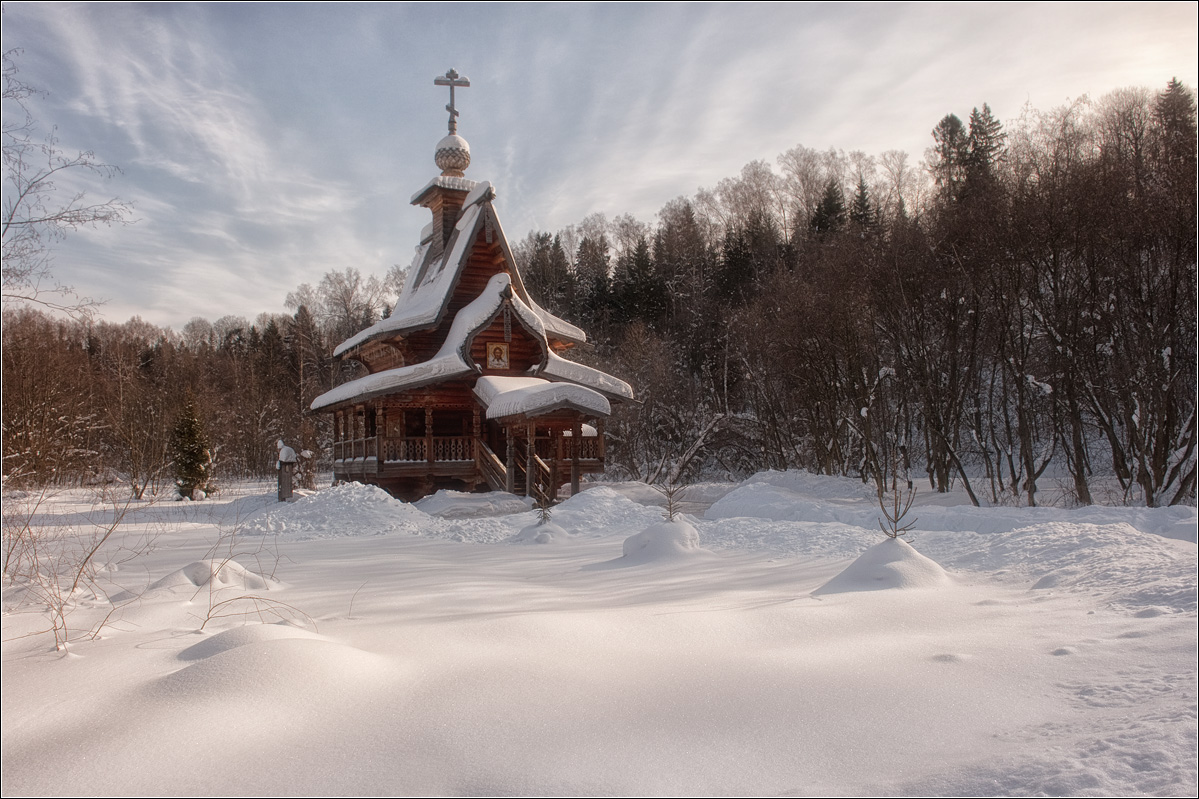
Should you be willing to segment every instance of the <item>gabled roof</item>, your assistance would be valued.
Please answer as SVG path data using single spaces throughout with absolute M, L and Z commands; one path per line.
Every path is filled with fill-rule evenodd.
M 512 291 L 513 281 L 509 275 L 501 272 L 492 277 L 480 295 L 456 314 L 446 339 L 436 355 L 429 360 L 368 375 L 337 387 L 317 397 L 310 406 L 315 411 L 347 402 L 365 400 L 384 394 L 412 389 L 481 372 L 469 357 L 470 345 L 476 335 L 487 327 L 502 309 L 505 300 L 510 300 L 519 322 L 541 345 L 542 361 L 529 370 L 530 375 L 550 381 L 576 384 L 608 405 L 605 398 L 632 399 L 634 393 L 627 383 L 602 372 L 557 356 L 548 345 L 543 317 Z M 595 400 L 589 400 L 585 407 L 599 407 Z M 585 395 L 577 392 L 570 397 L 576 399 Z M 542 399 L 551 397 L 547 392 Z
M 344 341 L 333 352 L 337 357 L 355 347 L 378 338 L 434 328 L 440 324 L 480 230 L 486 226 L 498 240 L 511 274 L 516 295 L 540 321 L 549 336 L 581 344 L 587 337 L 582 330 L 548 312 L 529 297 L 517 270 L 514 257 L 492 203 L 496 195 L 490 182 L 475 183 L 466 179 L 438 177 L 413 197 L 416 201 L 441 181 L 455 181 L 450 188 L 465 189 L 468 184 L 472 187 L 461 210 L 459 218 L 440 257 L 435 254 L 430 240 L 431 228 L 426 228 L 401 294 L 391 315 Z

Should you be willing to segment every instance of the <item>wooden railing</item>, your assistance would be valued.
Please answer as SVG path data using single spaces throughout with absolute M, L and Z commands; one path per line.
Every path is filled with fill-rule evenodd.
M 484 476 L 493 490 L 506 490 L 507 468 L 494 452 L 484 442 L 479 440 L 477 464 L 479 470 Z
M 473 436 L 458 436 L 454 437 L 433 437 L 433 460 L 438 462 L 451 461 L 475 461 L 474 440 Z
M 513 465 L 511 477 L 505 462 L 492 451 L 483 440 L 467 436 L 392 437 L 378 436 L 333 443 L 333 455 L 335 462 L 345 463 L 347 472 L 384 473 L 385 464 L 474 463 L 478 472 L 495 490 L 506 488 L 510 478 L 514 490 L 521 494 L 529 493 L 540 501 L 552 501 L 556 494 L 556 483 L 571 478 L 574 448 L 578 444 L 580 461 L 601 461 L 602 441 L 597 437 L 564 437 L 558 440 L 537 438 L 533 447 L 531 492 L 527 472 L 530 463 L 528 445 L 524 439 L 514 439 Z M 355 462 L 364 464 L 360 466 L 348 465 Z
M 333 447 L 333 454 L 334 460 L 359 460 L 377 457 L 377 438 L 368 438 L 334 442 Z
M 535 455 L 534 462 L 533 498 L 539 503 L 547 504 L 554 499 L 553 495 L 556 491 L 556 486 L 553 486 L 553 476 L 549 465 L 540 457 Z
M 416 462 L 427 461 L 428 457 L 427 439 L 423 437 L 410 437 L 408 438 L 382 438 L 384 457 L 384 462 L 395 462 L 399 461 Z
M 579 458 L 585 460 L 590 459 L 594 460 L 600 458 L 600 439 L 595 436 L 587 436 L 577 439 L 581 442 Z M 536 454 L 541 458 L 551 460 L 555 457 L 556 443 L 553 439 L 543 438 L 538 438 L 535 443 Z M 573 456 L 575 437 L 562 437 L 562 459 L 571 460 Z
M 380 436 L 333 443 L 333 460 L 350 460 L 376 457 L 380 452 L 384 462 L 424 462 L 430 460 L 429 444 L 432 443 L 432 461 L 438 462 L 475 460 L 474 438 L 470 436 L 404 437 L 384 437 Z

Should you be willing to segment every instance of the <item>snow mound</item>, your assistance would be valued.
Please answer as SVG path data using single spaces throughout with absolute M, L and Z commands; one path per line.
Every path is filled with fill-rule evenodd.
M 399 532 L 418 534 L 432 521 L 426 513 L 393 497 L 379 487 L 357 483 L 344 483 L 302 498 L 292 503 L 280 503 L 278 507 L 250 520 L 242 531 L 246 535 L 286 535 L 307 538 L 320 538 L 365 535 L 378 535 Z
M 893 589 L 909 589 L 932 588 L 950 583 L 949 577 L 939 564 L 917 552 L 911 545 L 899 538 L 890 538 L 868 549 L 844 570 L 811 594 L 818 595 Z
M 643 529 L 648 524 L 661 519 L 661 511 L 655 508 L 643 506 L 612 489 L 605 486 L 595 486 L 571 497 L 554 509 L 555 517 L 566 521 L 569 527 L 577 532 L 607 529 L 612 534 L 626 533 Z
M 696 513 L 706 509 L 737 487 L 731 484 L 706 482 L 707 483 L 692 483 L 682 486 L 678 499 L 685 511 L 689 513 Z M 641 505 L 659 507 L 664 507 L 667 499 L 654 485 L 641 481 L 624 481 L 620 482 L 603 483 L 604 487 L 614 491 Z
M 196 700 L 255 700 L 269 707 L 278 702 L 293 704 L 297 697 L 321 696 L 326 698 L 378 683 L 387 667 L 383 658 L 346 645 L 326 640 L 293 637 L 274 640 L 260 640 L 215 653 L 162 678 L 148 687 L 151 694 L 185 706 Z
M 167 575 L 149 586 L 149 590 L 183 588 L 192 589 L 211 585 L 216 588 L 235 588 L 256 591 L 270 590 L 277 582 L 248 570 L 234 560 L 201 560 L 192 563 Z
M 570 533 L 560 526 L 551 522 L 543 524 L 536 524 L 525 527 L 509 540 L 513 543 L 523 543 L 546 544 L 563 541 L 570 538 Z
M 986 572 L 1004 581 L 1027 582 L 1037 591 L 1071 590 L 1104 597 L 1114 605 L 1131 609 L 1166 606 L 1177 612 L 1192 612 L 1199 607 L 1199 581 L 1195 546 L 1154 533 L 1142 532 L 1125 522 L 1103 524 L 1046 522 L 1003 533 L 980 535 L 968 532 L 921 534 L 920 547 L 951 569 Z M 1109 508 L 1111 515 L 1127 509 Z
M 699 548 L 699 536 L 697 530 L 690 524 L 684 521 L 677 520 L 660 522 L 626 539 L 623 544 L 623 560 L 632 563 L 642 563 L 691 557 L 707 551 Z
M 815 474 L 801 470 L 767 470 L 753 475 L 742 482 L 738 487 L 757 485 L 766 485 L 809 497 L 823 500 L 860 501 L 864 499 L 873 504 L 875 493 L 874 486 L 856 479 Z
M 918 493 L 912 515 L 918 518 L 922 532 L 950 532 L 969 531 L 984 534 L 1009 533 L 1034 524 L 1106 524 L 1122 522 L 1141 532 L 1195 543 L 1199 529 L 1199 518 L 1196 508 L 1184 506 L 1160 508 L 1088 506 L 1070 509 L 1051 507 L 973 507 L 957 493 L 939 494 L 925 490 Z M 712 504 L 705 514 L 707 520 L 753 518 L 784 522 L 827 523 L 833 522 L 874 530 L 881 516 L 872 487 L 854 479 L 812 475 L 799 471 L 771 472 L 756 474 Z
M 298 638 L 325 640 L 321 635 L 288 624 L 278 623 L 276 624 L 250 624 L 229 629 L 211 636 L 181 651 L 178 655 L 179 660 L 190 661 L 201 660 L 232 649 L 265 641 Z
M 434 494 L 426 497 L 413 504 L 416 508 L 428 515 L 448 519 L 481 518 L 518 513 L 529 510 L 531 504 L 530 500 L 505 492 L 471 493 L 448 490 L 439 490 Z
M 861 495 L 848 496 L 846 489 L 861 488 L 860 484 L 838 478 L 826 478 L 815 487 L 821 489 L 815 493 L 799 488 L 762 481 L 755 481 L 751 479 L 712 504 L 704 516 L 709 519 L 748 517 L 797 522 L 836 522 L 859 526 L 872 526 L 879 510 L 863 503 Z M 804 475 L 809 479 L 816 476 Z

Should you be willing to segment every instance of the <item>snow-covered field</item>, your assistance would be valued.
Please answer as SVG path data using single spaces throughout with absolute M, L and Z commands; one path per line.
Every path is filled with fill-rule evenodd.
M 1196 794 L 1196 513 L 1194 508 L 974 509 L 953 495 L 919 494 L 908 544 L 884 538 L 870 490 L 855 481 L 768 472 L 739 485 L 695 486 L 679 522 L 664 524 L 660 495 L 637 483 L 593 487 L 556 508 L 546 526 L 516 497 L 437 495 L 413 507 L 365 486 L 340 486 L 279 505 L 268 486 L 244 486 L 204 502 L 135 505 L 116 534 L 141 554 L 100 572 L 107 593 L 82 598 L 66 617 L 73 637 L 66 654 L 55 651 L 49 623 L 20 586 L 5 582 L 3 626 L 3 791 L 5 795 L 296 794 L 606 795 L 735 794 L 847 795 L 1192 795 Z M 48 552 L 103 517 L 83 491 L 49 499 L 33 520 Z

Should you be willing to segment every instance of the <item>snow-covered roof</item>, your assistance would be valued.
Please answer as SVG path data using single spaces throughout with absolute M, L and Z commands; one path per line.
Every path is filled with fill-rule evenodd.
M 337 357 L 357 346 L 379 337 L 434 327 L 438 324 L 448 304 L 459 275 L 465 265 L 481 226 L 488 223 L 498 237 L 507 261 L 513 265 L 512 272 L 517 275 L 514 258 L 492 204 L 496 194 L 490 181 L 475 182 L 462 178 L 438 176 L 413 197 L 415 201 L 434 186 L 470 191 L 441 258 L 433 254 L 431 225 L 421 232 L 421 242 L 408 272 L 408 277 L 391 315 L 342 342 L 333 352 Z M 553 315 L 529 299 L 525 304 L 547 334 L 563 340 L 581 343 L 586 341 L 586 334 L 579 328 Z M 518 276 L 516 292 L 526 298 L 528 294 Z
M 633 400 L 633 391 L 629 384 L 601 371 L 576 362 L 566 360 L 549 351 L 546 365 L 537 374 L 586 386 L 607 395 L 629 400 Z
M 341 385 L 317 397 L 310 406 L 315 410 L 356 399 L 363 399 L 385 393 L 409 389 L 469 374 L 475 371 L 475 366 L 466 360 L 464 350 L 469 337 L 490 320 L 503 302 L 503 297 L 511 282 L 508 274 L 500 273 L 492 277 L 480 295 L 460 311 L 455 317 L 446 340 L 433 358 L 428 361 L 378 372 Z
M 538 378 L 494 376 L 484 376 L 476 382 L 475 393 L 487 408 L 486 415 L 489 420 L 518 415 L 534 417 L 563 409 L 569 409 L 592 413 L 598 416 L 609 416 L 611 411 L 609 401 L 597 392 L 583 386 L 569 383 L 554 383 Z
M 433 258 L 430 243 L 423 244 L 419 247 L 401 294 L 391 315 L 346 340 L 334 350 L 334 356 L 338 356 L 354 347 L 387 333 L 395 333 L 431 327 L 436 324 L 450 296 L 459 268 L 448 268 L 449 264 L 458 265 L 466 260 L 480 217 L 480 207 L 475 205 L 461 215 L 450 240 L 451 246 L 445 259 Z
M 411 204 L 418 204 L 423 197 L 432 189 L 436 187 L 457 190 L 472 191 L 476 186 L 478 182 L 462 177 L 456 177 L 440 175 L 430 180 L 425 186 L 412 195 L 410 200 Z

